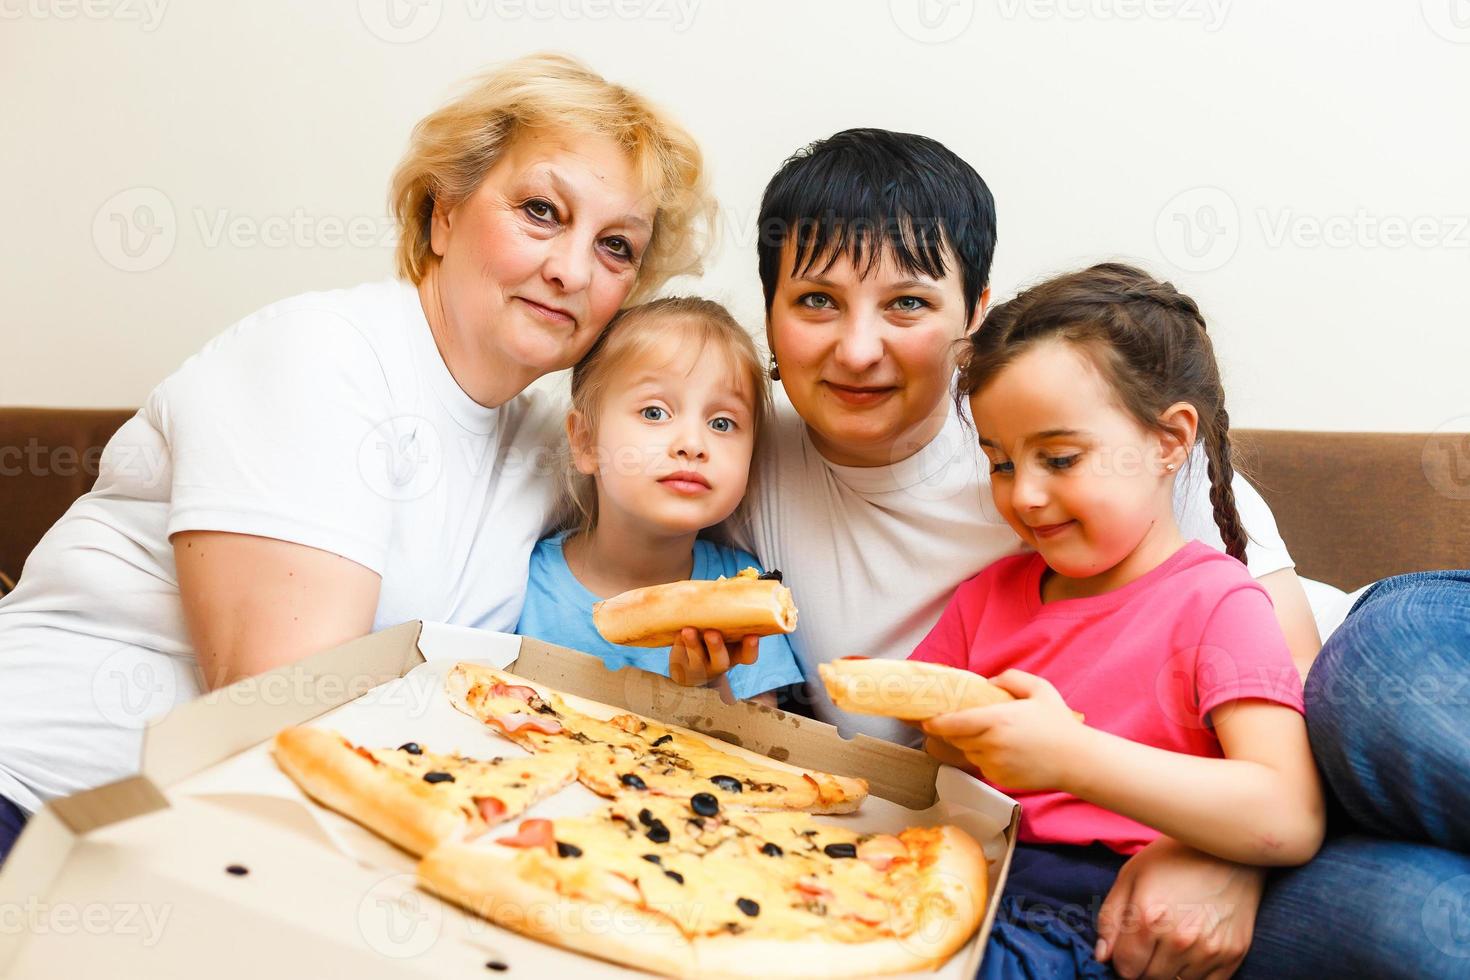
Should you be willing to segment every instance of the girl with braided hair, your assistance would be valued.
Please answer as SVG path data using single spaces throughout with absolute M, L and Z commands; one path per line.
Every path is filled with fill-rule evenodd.
M 1201 313 L 1191 298 L 1127 265 L 1105 264 L 1043 282 L 994 309 L 966 343 L 957 385 L 991 469 L 996 509 L 1034 552 L 1003 558 L 960 586 L 938 623 L 910 657 L 988 675 L 1017 700 L 938 716 L 924 724 L 930 752 L 969 769 L 1022 802 L 1019 846 L 983 975 L 1110 975 L 1094 958 L 1095 913 L 1125 859 L 1163 834 L 1226 860 L 1264 866 L 1302 865 L 1316 853 L 1324 834 L 1324 805 L 1304 722 L 1301 683 L 1267 594 L 1243 565 L 1247 544 L 1233 498 L 1229 424 L 1217 365 Z M 1175 483 L 1191 462 L 1203 448 L 1214 513 L 1229 555 L 1181 535 L 1172 504 Z

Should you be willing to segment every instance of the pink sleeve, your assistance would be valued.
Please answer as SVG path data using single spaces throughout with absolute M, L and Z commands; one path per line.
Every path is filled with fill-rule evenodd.
M 1267 700 L 1304 712 L 1302 684 L 1268 594 L 1253 582 L 1228 593 L 1216 606 L 1208 620 L 1201 638 L 1196 660 L 1195 679 L 1201 724 L 1206 723 L 1209 712 L 1225 703 L 1246 698 Z
M 980 611 L 983 606 L 988 589 L 983 572 L 959 586 L 936 624 L 907 659 L 944 664 L 968 670 L 970 648 L 973 642 Z

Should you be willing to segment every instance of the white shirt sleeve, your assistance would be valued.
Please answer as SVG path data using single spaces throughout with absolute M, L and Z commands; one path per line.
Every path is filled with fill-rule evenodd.
M 1285 568 L 1294 568 L 1294 563 L 1280 534 L 1271 510 L 1254 486 L 1238 472 L 1233 475 L 1232 486 L 1241 523 L 1247 534 L 1246 563 L 1253 577 L 1257 578 Z M 1210 485 L 1207 460 L 1202 446 L 1197 445 L 1175 486 L 1175 510 L 1182 535 L 1186 540 L 1197 539 L 1221 551 L 1226 549 L 1214 517 L 1213 506 L 1209 498 Z
M 265 310 L 217 338 L 155 392 L 151 407 L 170 445 L 173 464 L 171 504 L 167 535 L 187 530 L 213 530 L 252 534 L 293 542 L 341 555 L 381 574 L 388 551 L 392 502 L 361 464 L 365 454 L 381 466 L 381 446 L 396 424 L 386 378 L 375 349 L 357 327 L 336 312 L 300 307 L 282 311 Z

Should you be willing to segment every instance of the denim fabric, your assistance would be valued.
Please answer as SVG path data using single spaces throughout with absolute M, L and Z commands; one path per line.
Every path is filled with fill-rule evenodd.
M 1116 976 L 1110 965 L 1097 962 L 1093 956 L 1093 947 L 1065 916 L 1044 905 L 1025 906 L 1018 898 L 1003 897 L 976 980 L 1113 980 Z
M 1385 580 L 1366 590 L 1315 661 L 1306 685 L 1307 719 L 1313 750 L 1329 793 L 1329 840 L 1307 866 L 1278 873 L 1269 885 L 1257 919 L 1252 949 L 1239 976 L 1322 979 L 1326 977 L 1470 977 L 1470 855 L 1470 789 L 1470 570 L 1415 573 Z
M 0 795 L 0 867 L 4 864 L 6 858 L 25 824 L 26 818 L 24 812 L 9 800 Z
M 1344 835 L 1330 839 L 1310 864 L 1276 874 L 1268 887 L 1256 921 L 1252 947 L 1237 977 L 1241 980 L 1328 980 L 1339 977 L 1416 980 L 1470 976 L 1470 856 L 1429 845 L 1386 840 L 1359 835 Z
M 1015 852 L 1002 901 L 977 978 L 981 980 L 1040 980 L 1044 978 L 1080 978 L 1102 980 L 1116 976 L 1110 966 L 1098 963 L 1092 956 L 1097 937 L 1095 926 L 1097 913 L 1126 858 L 1100 845 L 1085 847 L 1058 845 L 1019 845 Z
M 1307 721 L 1314 755 L 1337 806 L 1352 828 L 1393 840 L 1422 842 L 1470 852 L 1470 715 L 1470 570 L 1408 574 L 1379 582 L 1362 595 L 1342 626 L 1328 640 L 1311 670 L 1306 686 Z

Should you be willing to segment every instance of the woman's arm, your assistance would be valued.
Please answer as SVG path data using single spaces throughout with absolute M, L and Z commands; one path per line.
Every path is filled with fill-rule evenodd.
M 1261 576 L 1257 581 L 1268 593 L 1272 601 L 1276 616 L 1285 636 L 1294 663 L 1304 680 L 1322 645 L 1314 615 L 1300 581 L 1293 568 L 1285 568 Z
M 1222 860 L 1162 836 L 1131 857 L 1123 866 L 1097 914 L 1098 943 L 1094 954 L 1100 962 L 1110 962 L 1120 977 L 1148 980 L 1173 980 L 1182 976 L 1224 980 L 1234 974 L 1250 949 L 1255 921 L 1265 887 L 1266 869 Z
M 1143 823 L 1174 839 L 1229 860 L 1262 865 L 1302 864 L 1315 854 L 1323 836 L 1324 804 L 1302 716 L 1292 709 L 1269 702 L 1243 699 L 1220 705 L 1212 714 L 1225 759 L 1200 758 L 1144 745 L 1078 723 L 1053 686 L 1041 677 L 1010 669 L 992 680 L 1019 698 L 1015 702 L 953 712 L 925 722 L 924 731 L 952 743 L 990 781 L 1017 789 L 1058 789 Z
M 382 583 L 377 574 L 351 560 L 314 548 L 270 538 L 215 531 L 186 531 L 172 537 L 184 617 L 207 690 L 212 690 L 370 633 Z

